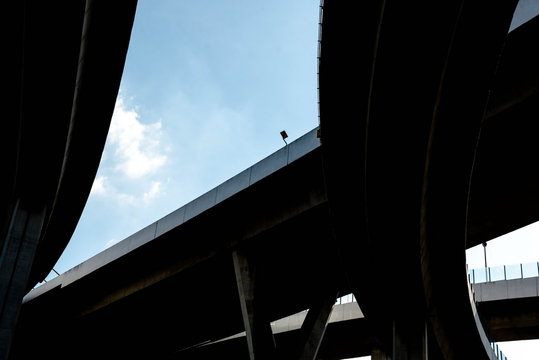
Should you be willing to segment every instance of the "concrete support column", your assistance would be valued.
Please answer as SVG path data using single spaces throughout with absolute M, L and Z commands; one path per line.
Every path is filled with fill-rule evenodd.
M 324 336 L 326 328 L 330 318 L 338 293 L 337 291 L 331 291 L 320 299 L 317 303 L 312 305 L 307 314 L 301 328 L 302 336 L 302 341 L 299 346 L 299 355 L 298 359 L 303 360 L 315 360 L 320 346 Z
M 379 348 L 373 348 L 371 354 L 371 360 L 391 360 L 391 359 L 384 351 Z
M 393 346 L 392 352 L 393 352 L 392 360 L 428 360 L 427 326 L 424 322 L 419 323 L 413 320 L 400 320 L 393 320 L 393 332 L 392 336 Z
M 3 243 L 3 248 L 0 257 L 0 359 L 7 359 L 22 301 L 27 289 L 29 276 L 45 216 L 45 210 L 37 211 L 29 211 L 18 203 L 12 216 L 10 225 Z
M 249 255 L 240 250 L 235 250 L 232 254 L 237 284 L 248 346 L 249 354 L 251 360 L 271 360 L 275 358 L 276 351 L 276 347 L 270 323 L 265 313 L 264 307 L 261 303 L 262 299 L 258 295 L 256 284 L 256 267 L 254 261 L 250 259 Z

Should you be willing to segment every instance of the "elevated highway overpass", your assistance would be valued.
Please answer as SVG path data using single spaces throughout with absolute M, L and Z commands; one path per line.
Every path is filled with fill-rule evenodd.
M 328 251 L 330 238 L 321 164 L 320 145 L 316 129 L 224 183 L 126 239 L 58 277 L 35 289 L 26 296 L 19 324 L 20 343 L 14 347 L 24 352 L 38 349 L 42 354 L 52 340 L 49 336 L 65 336 L 63 352 L 55 351 L 56 358 L 76 356 L 97 357 L 104 351 L 109 355 L 127 356 L 144 355 L 154 358 L 164 357 L 180 349 L 212 339 L 219 339 L 245 330 L 232 253 L 237 249 L 256 266 L 257 297 L 265 310 L 262 316 L 268 319 L 278 319 L 310 307 L 330 288 L 334 298 L 338 287 L 346 290 L 346 279 L 339 270 L 337 255 Z M 90 343 L 101 345 L 80 353 Z M 24 345 L 28 341 L 40 345 L 30 348 Z
M 474 295 L 483 322 L 492 342 L 534 339 L 539 338 L 539 277 L 505 280 L 473 284 Z M 369 320 L 365 319 L 356 302 L 335 305 L 328 321 L 326 331 L 317 356 L 322 359 L 335 359 L 371 355 L 378 345 Z M 165 356 L 158 356 L 159 350 L 153 349 L 152 358 L 181 359 L 211 359 L 217 357 L 249 358 L 245 332 L 220 339 L 207 339 L 186 347 L 179 347 Z M 172 319 L 158 319 L 159 326 L 152 328 L 152 336 L 165 337 L 171 332 L 175 333 L 179 338 L 166 340 L 182 344 L 182 335 L 177 332 L 179 327 L 190 326 L 189 317 L 202 322 L 190 330 L 210 332 L 208 328 L 224 327 L 221 322 L 235 317 L 217 317 L 210 319 L 216 312 L 204 306 L 218 307 L 222 311 L 220 303 L 214 297 L 208 301 L 200 298 L 194 300 L 188 310 L 189 315 Z M 77 349 L 85 348 L 85 344 L 98 347 L 100 356 L 135 356 L 129 351 L 140 351 L 151 344 L 161 347 L 146 332 L 144 338 L 133 338 L 132 332 L 123 344 L 124 348 L 117 354 L 113 349 L 120 344 L 106 350 L 103 343 L 96 344 L 104 335 L 113 336 L 106 341 L 122 341 L 125 335 L 108 331 L 104 328 L 96 329 L 101 335 L 91 334 L 91 339 L 79 337 L 85 335 L 78 332 L 79 328 L 71 328 L 78 343 Z M 308 313 L 304 311 L 271 322 L 272 334 L 282 357 L 293 353 L 302 336 L 301 327 Z M 65 333 L 55 332 L 55 337 L 62 336 L 62 347 L 51 346 L 46 342 L 34 349 L 43 354 L 50 352 L 60 356 L 71 339 L 65 337 Z M 131 331 L 138 332 L 143 331 L 145 325 L 138 323 L 140 314 L 146 310 L 142 309 L 131 313 L 130 326 L 136 326 Z M 161 299 L 159 306 L 168 306 L 169 316 L 175 316 L 174 301 Z M 116 328 L 117 318 L 111 317 L 103 322 L 119 331 L 127 331 L 122 327 Z M 221 334 L 230 334 L 230 330 L 243 328 L 240 326 L 233 326 Z M 161 311 L 151 310 L 154 316 L 160 315 Z M 57 331 L 56 327 L 48 325 L 47 329 Z M 384 282 L 390 286 L 392 279 Z M 138 356 L 145 357 L 146 353 L 139 353 Z M 136 340 L 145 342 L 137 345 Z M 77 353 L 76 357 L 85 356 Z M 71 351 L 70 356 L 76 355 Z M 152 302 L 145 305 L 152 306 Z
M 25 297 L 13 358 L 25 358 L 37 351 L 43 355 L 49 349 L 56 358 L 110 356 L 148 356 L 156 359 L 187 355 L 186 349 L 234 335 L 245 330 L 241 308 L 241 293 L 238 289 L 239 277 L 233 255 L 238 250 L 254 263 L 257 292 L 266 324 L 314 306 L 321 299 L 351 292 L 351 286 L 340 261 L 341 254 L 333 248 L 327 199 L 323 185 L 322 151 L 317 128 L 203 195 L 76 267 L 36 288 Z M 338 344 L 344 353 L 365 354 L 378 344 L 373 333 L 350 323 L 328 326 L 328 331 L 320 348 L 321 354 L 334 348 L 331 344 Z M 291 336 L 281 347 L 288 352 L 298 341 L 297 336 Z M 49 348 L 57 337 L 63 338 L 61 348 Z M 346 345 L 351 336 L 359 337 Z M 365 343 L 360 347 L 358 338 L 362 338 Z M 354 344 L 363 350 L 354 350 Z M 245 345 L 245 339 L 237 342 Z
M 70 240 L 88 197 L 100 160 L 113 111 L 123 69 L 135 13 L 137 1 L 107 2 L 88 0 L 65 0 L 49 2 L 35 0 L 3 1 L 1 8 L 3 59 L 2 73 L 3 101 L 3 117 L 0 123 L 0 158 L 2 165 L 2 185 L 0 189 L 0 358 L 6 359 L 24 294 L 47 276 Z
M 317 129 L 146 228 L 26 295 L 16 335 L 13 359 L 44 355 L 48 351 L 56 358 L 134 357 L 169 358 L 180 350 L 246 331 L 250 358 L 271 358 L 278 355 L 270 330 L 270 322 L 309 308 L 308 324 L 296 347 L 311 356 L 323 338 L 329 306 L 339 294 L 354 292 L 372 326 L 372 338 L 381 355 L 397 349 L 394 359 L 421 358 L 426 348 L 431 359 L 475 358 L 492 359 L 482 326 L 477 321 L 466 281 L 464 249 L 539 220 L 537 174 L 524 165 L 537 160 L 537 55 L 530 45 L 538 34 L 536 18 L 506 35 L 512 13 L 511 3 L 501 5 L 462 1 L 462 9 L 446 2 L 431 4 L 427 12 L 432 15 L 427 24 L 417 19 L 420 10 L 377 1 L 348 4 L 328 1 L 324 2 L 320 76 L 320 139 Z M 350 56 L 350 43 L 378 50 L 356 62 Z M 395 92 L 395 85 L 416 82 L 421 85 L 418 92 Z M 401 273 L 403 281 L 388 287 L 378 279 Z M 344 91 L 337 80 L 350 79 L 361 86 Z M 449 128 L 430 128 L 430 113 L 436 107 L 435 125 Z M 481 140 L 477 145 L 474 127 L 481 119 Z M 412 40 L 410 49 L 402 49 L 402 35 Z M 404 19 L 415 25 L 402 33 Z M 414 56 L 407 58 L 396 56 L 409 50 Z M 493 58 L 500 59 L 499 66 L 493 66 Z M 486 8 L 492 16 L 480 16 Z M 62 345 L 51 347 L 60 337 Z M 361 158 L 368 147 L 368 160 Z M 393 69 L 395 59 L 403 62 Z M 508 169 L 514 176 L 502 176 Z M 500 201 L 491 201 L 494 192 Z
M 518 222 L 522 226 L 537 220 L 537 207 L 525 199 L 537 196 L 537 186 L 527 180 L 530 165 L 537 157 L 537 139 L 533 139 L 537 125 L 537 69 L 524 70 L 527 60 L 520 56 L 530 50 L 531 38 L 526 39 L 524 26 L 509 32 L 517 1 L 500 3 L 467 1 L 412 4 L 387 1 L 371 1 L 352 4 L 326 0 L 323 6 L 323 14 L 319 69 L 320 122 L 327 190 L 335 241 L 344 257 L 342 263 L 362 311 L 379 326 L 377 332 L 387 356 L 394 359 L 429 358 L 462 359 L 492 359 L 493 355 L 468 293 L 465 252 L 467 247 L 506 233 Z M 400 274 L 401 280 L 388 287 L 378 279 Z M 537 25 L 537 19 L 527 23 L 529 30 Z M 524 52 L 516 56 L 519 42 Z
M 473 284 L 474 296 L 482 315 L 482 319 L 493 343 L 518 340 L 539 339 L 539 277 L 532 278 L 505 280 Z M 376 342 L 369 323 L 365 318 L 356 302 L 335 303 L 318 355 L 320 359 L 332 359 L 336 360 L 371 355 Z M 225 339 L 204 344 L 178 352 L 176 359 L 211 359 L 234 356 L 239 359 L 248 359 L 245 332 Z M 308 311 L 304 311 L 276 321 L 271 324 L 276 343 L 283 348 L 293 347 L 301 333 L 301 326 Z

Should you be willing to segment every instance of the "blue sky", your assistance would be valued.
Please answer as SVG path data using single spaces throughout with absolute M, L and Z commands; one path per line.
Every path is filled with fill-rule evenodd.
M 58 272 L 65 271 L 185 204 L 277 150 L 284 145 L 279 131 L 286 129 L 290 142 L 318 125 L 317 96 L 317 52 L 319 4 L 315 1 L 235 1 L 219 2 L 207 0 L 188 1 L 166 0 L 154 1 L 140 0 L 138 6 L 119 96 L 102 160 L 91 195 L 71 242 L 55 267 Z
M 279 131 L 286 130 L 291 142 L 318 125 L 317 94 L 317 53 L 319 1 L 309 0 L 250 1 L 244 0 L 219 1 L 139 0 L 136 16 L 119 95 L 98 174 L 85 209 L 71 241 L 54 269 L 62 273 L 187 203 L 285 145 Z M 533 225 L 524 230 L 490 242 L 486 249 L 490 266 L 539 260 L 539 225 Z M 470 268 L 483 267 L 483 250 L 481 246 L 467 251 Z M 528 350 L 528 357 L 507 353 L 512 360 L 531 360 Z M 539 353 L 539 347 L 535 341 L 535 354 Z

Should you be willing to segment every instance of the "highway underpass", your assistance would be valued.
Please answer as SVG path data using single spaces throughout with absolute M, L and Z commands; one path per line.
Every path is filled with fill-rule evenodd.
M 486 241 L 507 232 L 516 222 L 531 223 L 538 219 L 536 202 L 528 203 L 527 196 L 535 198 L 538 188 L 525 175 L 537 158 L 537 139 L 529 139 L 537 134 L 537 67 L 526 69 L 528 56 L 521 57 L 533 47 L 531 38 L 524 35 L 528 30 L 536 34 L 537 18 L 509 33 L 517 1 L 500 3 L 464 1 L 415 4 L 381 1 L 350 3 L 325 1 L 323 7 L 319 71 L 320 123 L 327 191 L 336 243 L 341 249 L 345 271 L 362 311 L 380 328 L 376 331 L 383 353 L 378 358 L 413 359 L 491 359 L 495 358 L 468 291 L 464 249 L 482 237 Z M 380 279 L 399 273 L 402 280 L 388 288 Z
M 101 157 L 119 87 L 136 9 L 137 1 L 107 2 L 88 0 L 74 0 L 47 2 L 37 0 L 3 1 L 1 14 L 3 49 L 2 84 L 4 97 L 3 118 L 0 124 L 0 151 L 3 179 L 0 195 L 0 358 L 7 358 L 23 296 L 49 273 L 71 238 L 88 197 Z
M 49 351 L 57 358 L 109 356 L 145 356 L 157 359 L 173 356 L 177 351 L 224 338 L 244 331 L 233 253 L 239 249 L 256 262 L 257 293 L 263 301 L 268 323 L 309 308 L 320 298 L 331 297 L 351 292 L 348 280 L 340 262 L 338 251 L 331 252 L 327 202 L 322 184 L 321 146 L 316 128 L 305 135 L 198 198 L 83 263 L 34 289 L 25 297 L 14 349 L 14 358 L 26 358 L 36 351 L 42 356 Z M 365 349 L 374 347 L 378 343 L 370 333 L 355 328 L 353 333 L 365 339 Z M 62 347 L 50 346 L 62 338 Z M 331 343 L 332 336 L 329 331 L 324 341 Z M 341 344 L 342 350 L 351 349 Z M 336 327 L 347 329 L 344 324 Z
M 330 238 L 322 179 L 319 138 L 314 130 L 212 190 L 121 242 L 32 291 L 26 296 L 19 327 L 21 343 L 15 344 L 14 357 L 20 351 L 42 351 L 59 335 L 66 336 L 62 352 L 55 348 L 55 357 L 97 356 L 106 349 L 107 353 L 125 356 L 144 355 L 153 358 L 163 357 L 177 350 L 212 339 L 218 339 L 244 330 L 232 253 L 237 249 L 256 262 L 257 294 L 267 304 L 271 304 L 267 314 L 268 319 L 277 319 L 310 307 L 328 290 L 335 299 L 337 287 L 347 291 L 346 280 L 335 261 L 337 254 L 328 253 L 327 242 Z M 100 344 L 81 353 L 76 349 L 85 349 L 88 344 Z M 40 345 L 30 348 L 24 345 L 28 341 Z M 202 313 L 192 310 L 211 309 Z M 277 197 L 274 189 L 280 189 Z
M 313 358 L 322 340 L 330 308 L 338 294 L 353 292 L 373 327 L 371 347 L 396 359 L 417 358 L 446 359 L 462 358 L 493 359 L 466 283 L 464 249 L 539 220 L 537 180 L 525 165 L 537 160 L 537 55 L 530 45 L 537 37 L 537 18 L 507 34 L 515 2 L 435 2 L 425 8 L 403 3 L 378 1 L 355 3 L 324 1 L 320 61 L 320 146 L 317 129 L 162 219 L 26 295 L 14 343 L 13 357 L 50 356 L 58 359 L 107 357 L 168 358 L 177 351 L 246 331 L 250 358 L 273 358 L 279 354 L 271 335 L 270 322 L 309 308 L 307 326 L 295 348 Z M 399 272 L 402 280 L 387 287 L 381 280 Z M 501 168 L 512 166 L 518 158 L 512 177 L 498 177 Z M 361 60 L 350 56 L 351 45 L 363 50 Z M 415 91 L 396 91 L 396 85 L 414 84 Z M 348 79 L 358 87 L 342 87 L 342 79 Z M 501 148 L 503 143 L 503 165 L 496 160 Z M 493 190 L 500 201 L 492 203 Z M 476 141 L 481 127 L 481 142 Z
M 476 284 L 472 285 L 479 308 L 490 339 L 494 343 L 507 341 L 534 339 L 539 339 L 539 276 L 530 278 L 506 280 Z M 318 354 L 318 358 L 335 360 L 372 355 L 372 348 L 375 341 L 368 322 L 364 317 L 357 303 L 356 301 L 335 304 L 327 326 L 326 333 Z M 213 359 L 221 357 L 228 358 L 232 356 L 239 359 L 249 359 L 247 349 L 245 332 L 231 337 L 210 343 L 206 343 L 178 352 L 174 358 L 181 359 Z M 308 312 L 304 311 L 271 323 L 277 347 L 285 348 L 289 353 L 300 336 L 301 324 Z
M 531 339 L 539 339 L 539 277 L 523 278 L 473 284 L 474 296 L 491 341 L 496 342 Z M 364 318 L 356 302 L 334 305 L 318 355 L 319 359 L 340 359 L 352 357 L 371 355 L 376 343 L 369 320 Z M 197 344 L 178 349 L 162 358 L 173 359 L 212 359 L 219 357 L 249 358 L 245 332 L 222 339 L 201 341 Z M 278 349 L 283 356 L 292 354 L 301 337 L 301 326 L 307 314 L 306 309 L 296 314 L 271 322 L 272 332 Z M 212 310 L 196 304 L 189 309 L 199 321 L 209 321 L 208 326 L 215 326 L 217 319 L 209 320 L 206 314 Z M 58 348 L 49 344 L 38 350 L 43 354 L 49 351 L 58 354 Z M 160 334 L 166 333 L 171 330 L 164 327 L 153 329 Z M 219 306 L 214 302 L 202 301 L 205 306 Z M 384 282 L 390 286 L 392 279 Z M 128 356 L 127 351 L 122 356 Z

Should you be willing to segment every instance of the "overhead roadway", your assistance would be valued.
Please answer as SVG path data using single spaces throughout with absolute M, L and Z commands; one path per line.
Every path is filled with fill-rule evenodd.
M 109 356 L 146 356 L 157 359 L 205 341 L 219 339 L 244 330 L 232 253 L 238 249 L 255 263 L 257 278 L 257 291 L 267 319 L 277 319 L 313 306 L 328 289 L 348 289 L 335 255 L 328 250 L 329 228 L 321 162 L 321 151 L 315 129 L 224 183 L 135 234 L 31 292 L 25 300 L 14 347 L 14 358 L 28 358 L 28 352 L 37 351 L 42 355 L 50 351 L 57 358 L 94 358 L 105 352 Z M 49 346 L 59 337 L 63 340 L 61 349 Z M 30 342 L 36 346 L 26 346 Z
M 532 43 L 539 33 L 539 20 L 537 17 L 517 28 L 509 34 L 494 82 L 485 121 L 482 126 L 472 178 L 469 213 L 468 243 L 477 244 L 505 234 L 539 220 L 539 209 L 536 205 L 539 200 L 539 176 L 532 165 L 536 160 L 539 153 L 539 94 L 539 69 L 537 65 L 539 57 Z
M 477 306 L 481 308 L 482 316 L 493 346 L 500 342 L 519 340 L 537 339 L 539 335 L 539 277 L 482 283 L 473 285 Z M 372 346 L 375 342 L 372 330 L 372 325 L 363 315 L 355 302 L 340 304 L 335 304 L 327 330 L 320 348 L 319 357 L 327 360 L 331 359 L 338 360 L 371 355 Z M 199 345 L 177 354 L 178 359 L 211 359 L 233 356 L 238 359 L 248 359 L 245 334 L 243 333 L 218 341 Z M 279 320 L 271 324 L 276 342 L 279 346 L 284 348 L 293 346 L 301 334 L 300 326 L 307 313 L 304 311 Z M 384 281 L 387 286 L 391 286 L 392 280 Z
M 243 330 L 242 317 L 231 255 L 233 249 L 241 247 L 253 252 L 259 268 L 264 269 L 260 282 L 265 304 L 271 304 L 267 318 L 273 320 L 310 307 L 314 299 L 333 285 L 343 292 L 350 291 L 350 283 L 341 261 L 342 254 L 334 247 L 326 190 L 324 186 L 323 148 L 317 136 L 318 128 L 310 132 L 222 184 L 121 242 L 31 292 L 26 298 L 21 326 L 20 348 L 30 351 L 24 344 L 30 340 L 43 344 L 39 347 L 41 354 L 57 335 L 73 346 L 62 348 L 68 358 L 89 343 L 98 344 L 96 351 L 123 355 L 148 354 L 156 358 L 168 356 L 195 345 L 222 338 Z M 537 36 L 536 20 L 512 33 L 507 48 L 516 35 L 529 38 Z M 515 229 L 523 225 L 503 216 L 504 207 L 498 207 L 500 224 L 503 228 Z M 482 239 L 489 238 L 491 228 L 480 222 L 485 218 L 469 216 L 475 229 L 488 229 L 488 234 L 480 234 Z M 533 159 L 539 151 L 523 154 Z M 517 186 L 506 186 L 505 191 L 514 191 Z M 469 241 L 467 247 L 475 246 L 477 242 Z M 501 67 L 500 75 L 509 68 Z M 36 318 L 43 326 L 35 326 Z M 527 206 L 512 211 L 524 211 Z M 349 194 L 360 190 L 354 187 Z M 397 274 L 386 274 L 393 279 Z M 59 357 L 58 350 L 50 349 Z M 493 102 L 491 108 L 501 104 Z M 380 266 L 374 267 L 383 274 Z
M 3 82 L 5 103 L 3 107 L 4 116 L 0 126 L 0 150 L 3 166 L 3 183 L 0 192 L 0 322 L 0 357 L 5 358 L 23 295 L 48 275 L 69 241 L 84 207 L 99 164 L 119 87 L 137 4 L 136 0 L 117 2 L 106 2 L 89 0 L 71 0 L 48 2 L 27 0 L 3 2 L 2 6 L 3 46 L 4 51 Z
M 525 168 L 511 175 L 513 155 L 524 168 L 535 162 L 538 154 L 532 131 L 536 129 L 537 101 L 537 55 L 533 54 L 537 35 L 537 19 L 507 36 L 517 1 L 495 3 L 486 1 L 445 1 L 412 4 L 394 1 L 372 1 L 356 3 L 324 1 L 319 71 L 321 136 L 329 204 L 331 209 L 333 226 L 353 292 L 366 316 L 379 326 L 377 333 L 382 351 L 392 359 L 429 358 L 458 359 L 494 359 L 468 290 L 464 249 L 538 220 L 536 197 L 538 193 L 533 177 L 511 177 L 532 172 Z M 398 275 L 400 279 L 388 288 L 380 279 Z M 502 165 L 496 156 L 504 154 Z M 426 340 L 437 339 L 433 346 Z
M 250 325 L 240 305 L 249 303 L 250 291 L 239 291 L 238 282 L 256 279 L 257 311 L 263 332 L 273 320 L 313 307 L 323 299 L 353 290 L 368 318 L 376 322 L 370 347 L 387 352 L 391 347 L 393 329 L 418 337 L 396 339 L 415 357 L 427 326 L 431 358 L 491 358 L 483 343 L 466 281 L 465 249 L 539 219 L 533 196 L 539 195 L 533 178 L 507 178 L 498 194 L 512 200 L 511 192 L 529 189 L 529 198 L 521 199 L 508 217 L 504 206 L 492 206 L 488 191 L 496 165 L 489 160 L 498 148 L 489 146 L 502 138 L 511 150 L 527 144 L 529 151 L 512 153 L 525 163 L 534 161 L 539 153 L 531 137 L 508 136 L 500 129 L 512 127 L 514 119 L 503 115 L 525 108 L 524 115 L 537 110 L 531 101 L 537 93 L 537 69 L 531 44 L 537 37 L 537 18 L 510 33 L 502 55 L 495 88 L 482 83 L 493 76 L 497 54 L 509 26 L 511 9 L 493 9 L 463 2 L 464 9 L 452 9 L 453 2 L 436 2 L 417 14 L 432 13 L 432 18 L 414 23 L 415 10 L 404 4 L 369 2 L 371 9 L 359 9 L 367 3 L 324 2 L 320 74 L 321 146 L 313 131 L 169 215 L 27 295 L 17 333 L 14 358 L 23 358 L 33 351 L 61 358 L 109 356 L 167 358 L 193 346 L 239 333 Z M 441 144 L 457 148 L 437 153 L 438 138 L 427 141 L 434 107 L 438 109 L 436 124 L 453 125 L 448 119 L 463 119 L 453 123 L 463 127 L 484 122 L 480 114 L 487 113 L 476 159 L 468 207 L 467 196 L 476 136 L 460 128 L 448 128 L 440 133 Z M 370 50 L 377 43 L 376 57 L 357 58 L 351 44 Z M 242 259 L 256 270 L 239 272 Z M 525 135 L 536 124 L 526 120 Z M 262 337 L 261 347 L 270 346 L 268 337 Z M 400 279 L 389 286 L 381 279 Z M 487 9 L 493 10 L 490 18 L 480 15 Z M 523 77 L 511 75 L 517 65 Z M 367 145 L 365 122 L 370 118 Z M 493 90 L 489 104 L 484 92 Z M 451 109 L 464 111 L 448 117 Z M 493 21 L 479 26 L 474 20 Z M 424 173 L 427 158 L 432 169 Z M 342 86 L 344 79 L 357 86 Z M 448 320 L 448 311 L 456 315 Z M 62 346 L 53 346 L 60 338 Z

